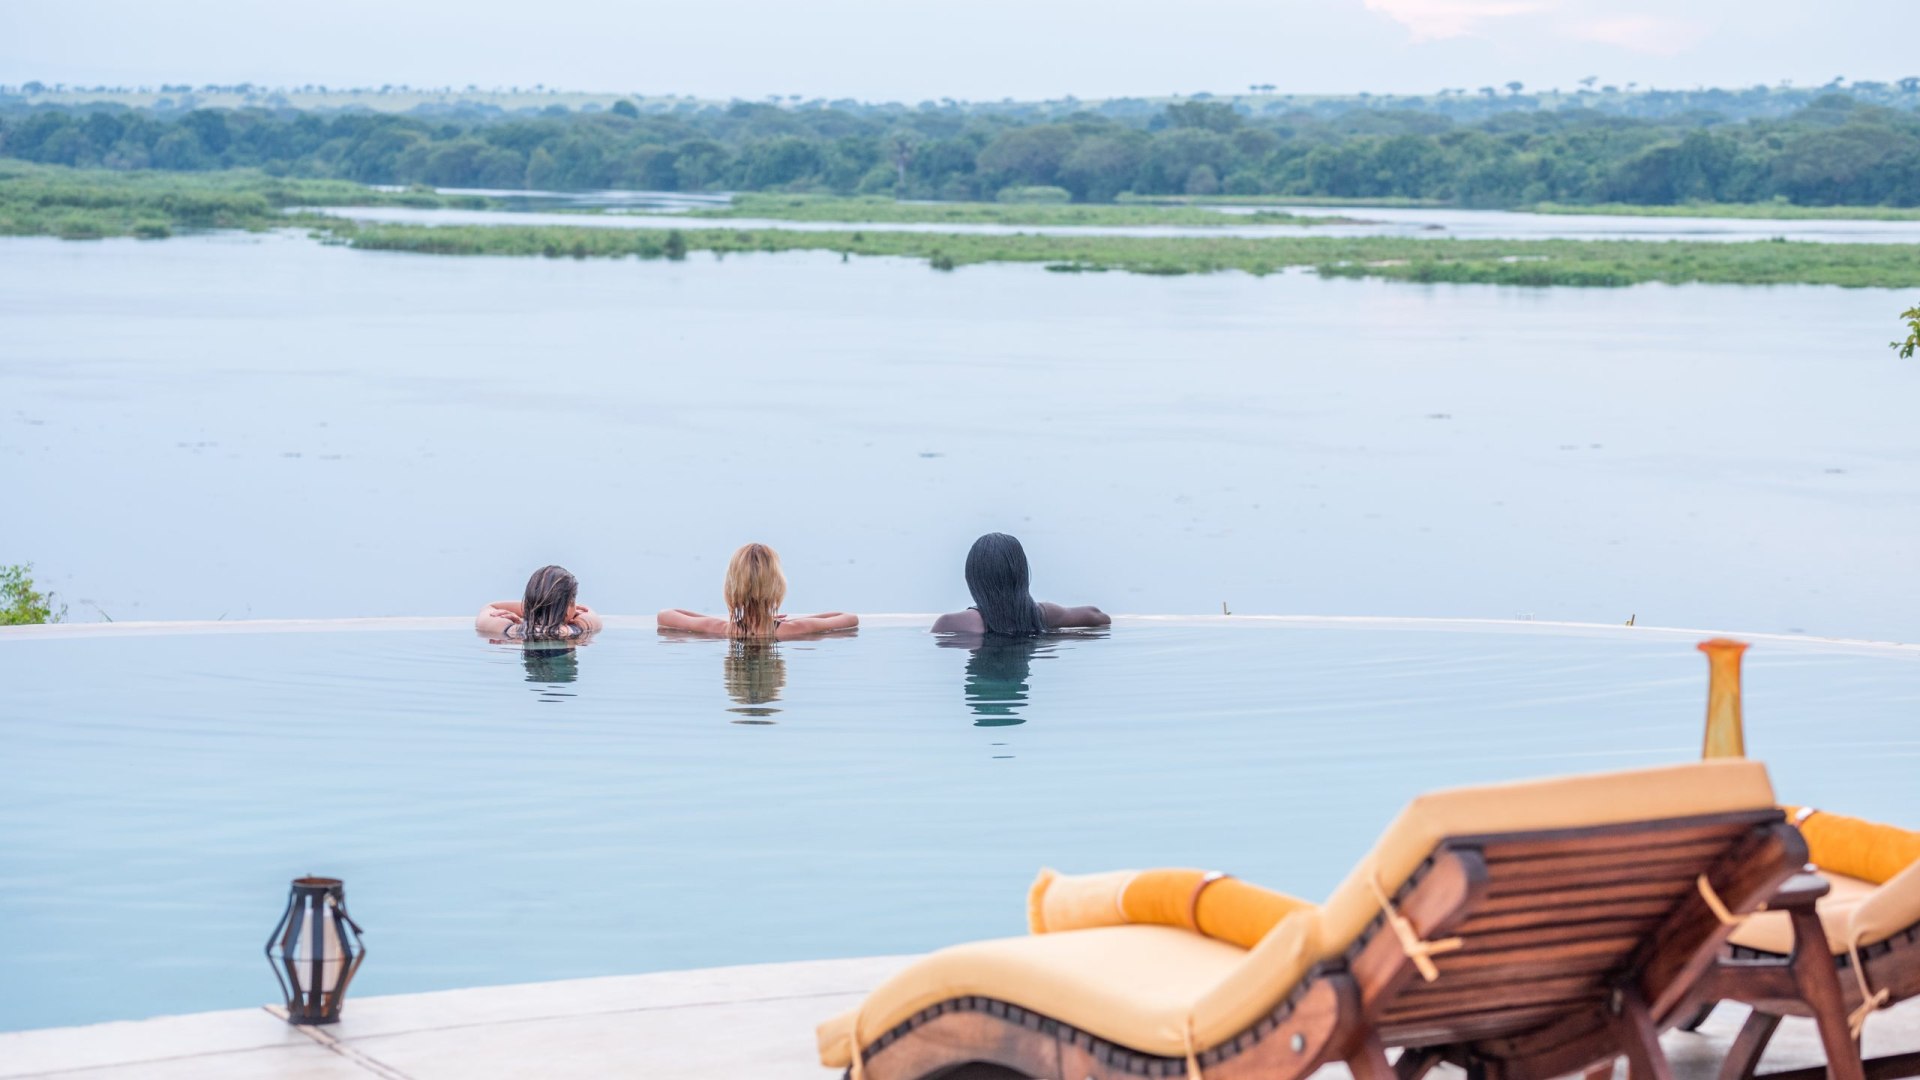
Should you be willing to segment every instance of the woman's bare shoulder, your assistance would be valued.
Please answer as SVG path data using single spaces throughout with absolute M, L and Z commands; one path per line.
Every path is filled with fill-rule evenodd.
M 936 619 L 931 629 L 932 633 L 984 633 L 985 625 L 979 612 L 973 608 L 958 612 L 945 614 Z

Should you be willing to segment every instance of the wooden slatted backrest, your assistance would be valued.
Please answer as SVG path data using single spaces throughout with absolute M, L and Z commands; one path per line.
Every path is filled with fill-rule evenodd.
M 1705 874 L 1716 898 L 1734 913 L 1753 911 L 1806 860 L 1804 844 L 1778 810 L 1768 810 L 1585 828 L 1448 838 L 1395 898 L 1395 906 L 1424 941 L 1458 937 L 1458 949 L 1433 955 L 1438 978 L 1424 980 L 1383 917 L 1346 954 L 1368 1020 L 1389 1046 L 1474 1045 L 1477 1053 L 1509 1063 L 1508 1078 L 1559 1075 L 1586 1063 L 1560 1064 L 1588 1052 L 1622 994 L 1637 996 L 1657 1021 L 1677 1006 L 1729 930 L 1697 883 Z

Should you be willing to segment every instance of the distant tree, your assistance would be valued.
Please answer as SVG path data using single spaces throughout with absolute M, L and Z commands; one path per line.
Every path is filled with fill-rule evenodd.
M 1505 83 L 1505 88 L 1509 91 L 1510 95 L 1516 96 L 1524 89 L 1524 85 L 1521 81 L 1516 80 Z
M 1491 86 L 1484 86 L 1478 89 L 1480 93 L 1491 99 L 1497 96 L 1496 88 Z
M 1584 90 L 1591 90 L 1598 80 L 1598 76 L 1588 76 L 1577 80 Z
M 1124 131 L 1094 135 L 1080 140 L 1063 163 L 1059 172 L 1060 183 L 1078 200 L 1088 202 L 1108 202 L 1119 194 L 1133 189 L 1143 161 L 1147 137 L 1137 132 Z
M 1167 106 L 1155 123 L 1150 123 L 1149 128 L 1195 128 L 1219 132 L 1229 132 L 1239 127 L 1245 119 L 1228 104 L 1194 101 L 1177 103 Z
M 896 175 L 896 184 L 899 191 L 904 192 L 908 184 L 908 168 L 911 164 L 920 141 L 919 133 L 905 129 L 897 129 L 887 137 L 888 157 L 894 168 Z
M 629 118 L 638 118 L 640 114 L 639 109 L 632 101 L 625 99 L 620 99 L 613 104 L 610 110 L 613 114 Z
M 560 179 L 558 166 L 554 157 L 545 146 L 535 148 L 529 158 L 523 186 L 532 190 L 549 190 L 559 185 Z
M 20 87 L 24 94 L 38 94 L 43 93 L 46 89 L 45 85 L 38 80 L 29 80 Z
M 1897 84 L 1902 92 L 1909 94 L 1913 94 L 1920 91 L 1920 77 L 1909 76 L 1898 80 Z
M 1076 132 L 1063 125 L 1040 125 L 1006 130 L 978 152 L 977 169 L 987 181 L 989 192 L 1008 186 L 1048 186 L 1056 184 L 1060 168 L 1077 139 Z

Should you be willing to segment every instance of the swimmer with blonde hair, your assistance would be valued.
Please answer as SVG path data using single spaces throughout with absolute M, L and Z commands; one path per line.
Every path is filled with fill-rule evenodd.
M 724 617 L 710 616 L 684 609 L 661 610 L 656 621 L 661 628 L 743 640 L 781 640 L 858 627 L 858 615 L 830 612 L 804 616 L 787 616 L 778 613 L 787 589 L 778 554 L 765 544 L 750 543 L 737 550 L 731 558 L 723 584 L 723 597 L 728 615 Z

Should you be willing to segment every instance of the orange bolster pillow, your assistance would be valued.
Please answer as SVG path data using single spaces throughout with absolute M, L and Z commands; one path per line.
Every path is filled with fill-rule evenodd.
M 1044 868 L 1028 891 L 1029 928 L 1035 934 L 1113 925 L 1146 924 L 1180 927 L 1251 950 L 1287 914 L 1313 906 L 1308 902 L 1246 883 L 1226 875 L 1193 869 L 1166 869 L 1065 876 Z
M 1920 833 L 1896 827 L 1810 808 L 1788 807 L 1783 808 L 1802 833 L 1808 845 L 1810 861 L 1821 869 L 1876 884 L 1883 884 L 1920 860 Z

